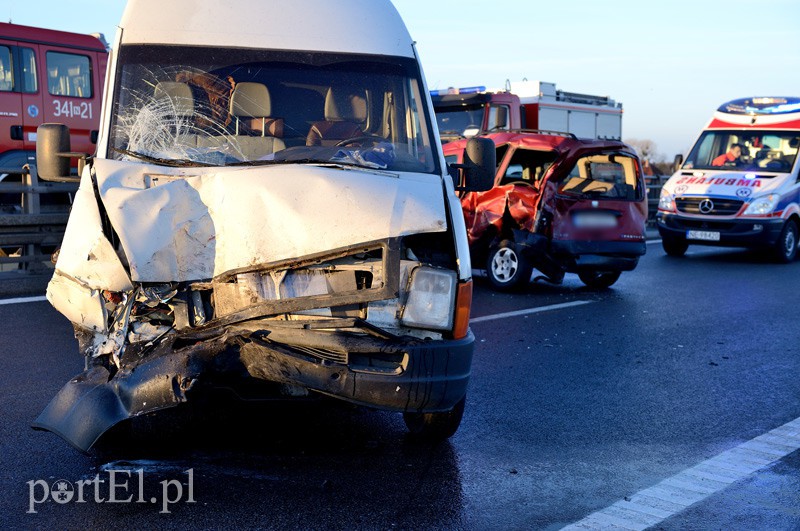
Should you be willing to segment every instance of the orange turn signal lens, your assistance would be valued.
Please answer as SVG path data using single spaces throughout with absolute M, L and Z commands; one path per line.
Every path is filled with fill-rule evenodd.
M 454 318 L 453 339 L 460 339 L 466 337 L 469 329 L 469 323 L 472 298 L 472 280 L 464 282 L 460 282 L 457 289 L 455 314 Z

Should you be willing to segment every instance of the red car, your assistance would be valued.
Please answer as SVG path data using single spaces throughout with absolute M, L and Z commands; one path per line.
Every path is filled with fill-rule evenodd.
M 647 216 L 647 200 L 641 164 L 633 148 L 619 141 L 579 139 L 570 134 L 520 131 L 489 134 L 497 148 L 497 170 L 493 188 L 485 192 L 462 193 L 461 202 L 467 228 L 473 265 L 478 268 L 484 263 L 491 285 L 500 290 L 508 290 L 528 284 L 534 267 L 550 282 L 560 283 L 566 272 L 576 273 L 588 287 L 605 288 L 616 282 L 622 272 L 633 270 L 645 251 L 645 223 Z M 459 140 L 443 146 L 448 163 L 462 163 L 466 140 Z

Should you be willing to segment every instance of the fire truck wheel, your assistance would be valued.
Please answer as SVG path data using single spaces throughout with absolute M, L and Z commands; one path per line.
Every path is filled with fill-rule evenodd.
M 595 289 L 604 289 L 609 287 L 615 283 L 619 278 L 622 272 L 616 271 L 611 272 L 591 271 L 582 271 L 578 273 L 580 279 L 587 287 Z
M 491 247 L 487 259 L 486 269 L 489 280 L 493 287 L 500 291 L 509 291 L 526 285 L 530 279 L 532 272 L 532 266 L 519 250 L 518 246 L 512 240 L 502 240 L 499 245 Z
M 776 258 L 779 263 L 789 263 L 793 261 L 797 255 L 798 245 L 798 228 L 797 223 L 793 220 L 788 220 L 784 225 L 783 229 L 775 245 L 775 254 Z
M 422 439 L 433 441 L 445 440 L 455 434 L 460 424 L 463 415 L 466 397 L 463 397 L 451 410 L 443 412 L 420 413 L 412 412 L 404 412 L 403 417 L 408 430 L 412 436 Z
M 662 246 L 666 254 L 673 257 L 682 257 L 686 252 L 688 248 L 688 242 L 684 239 L 676 238 L 666 237 L 662 237 Z

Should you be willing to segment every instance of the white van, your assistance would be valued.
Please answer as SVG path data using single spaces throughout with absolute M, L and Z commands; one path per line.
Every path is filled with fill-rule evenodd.
M 779 262 L 791 262 L 797 254 L 800 219 L 800 165 L 796 163 L 800 138 L 800 97 L 758 97 L 733 100 L 722 105 L 705 128 L 684 162 L 663 187 L 658 208 L 657 222 L 666 254 L 682 257 L 690 244 L 751 247 L 768 249 Z
M 403 414 L 410 431 L 424 436 L 447 437 L 456 431 L 463 411 L 474 341 L 468 326 L 472 290 L 470 261 L 463 218 L 440 147 L 431 105 L 414 45 L 393 5 L 387 0 L 277 0 L 193 1 L 129 0 L 111 55 L 97 155 L 87 160 L 48 294 L 49 301 L 73 323 L 87 370 L 67 383 L 37 419 L 35 427 L 54 431 L 81 450 L 88 450 L 104 432 L 121 420 L 178 405 L 217 387 L 257 382 L 267 396 L 323 395 Z M 58 180 L 68 173 L 56 152 L 69 151 L 62 126 L 48 123 L 39 130 L 38 172 L 43 179 Z M 494 147 L 480 140 L 469 147 L 471 162 L 460 168 L 468 189 L 488 189 L 494 169 Z

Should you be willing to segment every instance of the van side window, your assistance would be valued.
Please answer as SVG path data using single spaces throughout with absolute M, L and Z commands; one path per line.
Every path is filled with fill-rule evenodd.
M 21 81 L 22 81 L 21 91 L 25 93 L 34 93 L 38 92 L 37 69 L 35 53 L 33 49 L 24 47 L 19 49 L 20 55 L 20 60 L 22 71 Z
M 0 46 L 0 91 L 5 92 L 9 92 L 13 90 L 13 80 L 12 57 L 10 48 L 4 46 Z
M 47 64 L 48 92 L 52 95 L 85 98 L 92 98 L 92 90 L 89 57 L 85 56 L 58 52 L 47 52 L 46 57 Z

